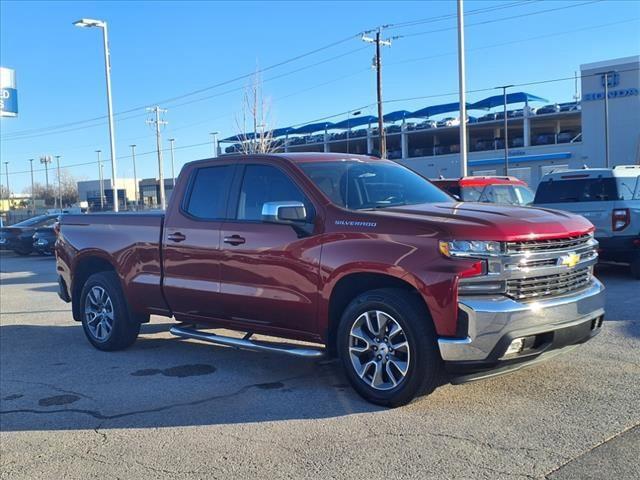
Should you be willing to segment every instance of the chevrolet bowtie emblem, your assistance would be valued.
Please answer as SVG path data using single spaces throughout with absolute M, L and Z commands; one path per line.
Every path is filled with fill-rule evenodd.
M 562 256 L 558 259 L 558 265 L 563 266 L 565 266 L 569 268 L 572 268 L 579 263 L 580 259 L 580 255 L 575 253 L 576 252 L 571 252 L 567 254 Z

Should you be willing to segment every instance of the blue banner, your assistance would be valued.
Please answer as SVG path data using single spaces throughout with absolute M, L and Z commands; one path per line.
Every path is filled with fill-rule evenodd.
M 17 115 L 18 111 L 17 90 L 14 88 L 2 88 L 0 91 L 0 116 L 10 116 L 12 117 Z

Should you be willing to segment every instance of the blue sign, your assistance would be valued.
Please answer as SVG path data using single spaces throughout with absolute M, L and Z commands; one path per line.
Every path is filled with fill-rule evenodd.
M 604 89 L 606 81 L 608 88 L 611 88 L 616 86 L 619 85 L 619 73 L 614 71 L 610 71 L 612 72 L 608 72 L 601 75 L 601 84 Z
M 626 89 L 622 89 L 609 91 L 607 95 L 609 99 L 634 96 L 638 96 L 640 93 L 637 88 L 628 88 Z M 598 92 L 594 93 L 590 93 L 584 94 L 582 100 L 585 101 L 603 100 L 605 95 L 604 92 Z
M 17 90 L 14 88 L 2 88 L 0 91 L 0 116 L 16 116 L 18 112 Z

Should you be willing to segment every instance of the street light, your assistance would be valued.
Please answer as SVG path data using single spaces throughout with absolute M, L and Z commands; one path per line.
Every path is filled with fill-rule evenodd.
M 117 179 L 116 168 L 116 159 L 115 138 L 112 105 L 110 66 L 110 57 L 108 41 L 108 30 L 106 21 L 87 18 L 83 18 L 73 23 L 73 25 L 83 28 L 97 27 L 102 29 L 103 35 L 104 53 L 107 96 L 108 116 L 110 139 L 112 177 L 111 181 L 114 194 L 114 212 L 118 212 L 119 208 L 118 203 Z
M 175 185 L 176 181 L 175 177 L 174 158 L 174 145 L 175 139 L 173 138 L 167 139 L 170 143 L 171 163 L 172 186 L 173 189 L 175 189 Z
M 136 210 L 139 206 L 139 204 L 138 197 L 139 199 L 138 188 L 138 184 L 136 168 L 136 163 L 135 150 L 136 146 L 135 144 L 131 144 L 130 146 L 132 151 L 133 167 L 134 179 L 134 187 L 135 199 Z
M 35 216 L 36 207 L 35 203 L 34 182 L 33 167 L 33 163 L 34 159 L 32 158 L 33 159 L 29 159 L 30 164 L 31 182 L 31 187 L 32 207 L 32 212 Z
M 515 85 L 503 85 L 503 86 L 494 87 L 503 90 L 503 94 L 504 130 L 504 162 L 505 176 L 508 176 L 509 161 L 508 152 L 508 136 L 507 113 L 507 97 L 506 90 L 514 86 Z

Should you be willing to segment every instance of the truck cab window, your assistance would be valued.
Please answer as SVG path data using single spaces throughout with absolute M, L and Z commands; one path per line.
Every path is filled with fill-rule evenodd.
M 264 203 L 276 201 L 298 201 L 304 203 L 309 213 L 311 205 L 299 189 L 285 174 L 275 167 L 263 165 L 248 165 L 245 171 L 237 211 L 237 219 L 242 220 L 248 220 L 257 221 L 262 220 L 262 210 Z
M 195 172 L 195 177 L 192 183 L 186 207 L 186 212 L 196 218 L 205 219 L 220 219 L 225 217 L 225 213 L 228 195 L 233 179 L 234 165 L 227 165 L 225 166 L 220 166 L 201 168 Z

